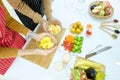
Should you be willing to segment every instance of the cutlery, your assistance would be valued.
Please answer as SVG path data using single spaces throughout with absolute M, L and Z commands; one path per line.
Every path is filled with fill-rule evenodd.
M 109 46 L 107 46 L 94 52 L 86 55 L 85 58 L 88 58 L 98 54 L 107 50 L 111 49 L 113 47 Z
M 89 53 L 90 53 L 101 47 L 103 45 L 99 44 L 101 45 L 97 45 L 95 48 L 88 52 Z
M 106 29 L 111 31 L 117 34 L 120 34 L 120 31 L 116 29 L 114 30 L 107 27 L 103 27 L 102 25 L 103 28 L 107 28 Z
M 118 29 L 120 29 L 120 24 L 110 25 L 112 24 L 100 24 L 103 26 L 112 27 Z
M 117 39 L 119 37 L 115 34 L 113 34 L 105 30 L 104 28 L 100 27 L 100 29 L 109 34 L 113 39 Z
M 118 23 L 120 21 L 116 19 L 111 20 L 113 21 L 102 22 L 102 24 L 111 23 Z

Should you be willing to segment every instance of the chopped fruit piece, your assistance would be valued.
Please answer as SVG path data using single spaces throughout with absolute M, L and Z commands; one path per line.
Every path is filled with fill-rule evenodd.
M 103 11 L 102 9 L 98 15 L 100 16 L 104 16 L 105 12 L 104 10 Z
M 110 8 L 106 8 L 105 11 L 105 16 L 112 14 L 111 13 L 111 12 Z
M 110 1 L 105 1 L 103 2 L 106 8 L 110 8 L 111 6 L 109 2 Z
M 74 42 L 74 36 L 70 35 L 67 35 L 65 39 L 67 42 Z
M 45 37 L 43 37 L 38 44 L 38 47 L 44 49 L 48 49 L 54 46 L 54 43 L 53 43 L 51 38 L 47 36 Z
M 88 35 L 92 35 L 92 32 L 87 30 L 86 33 Z
M 101 10 L 93 9 L 92 12 L 94 14 L 98 14 L 100 11 Z
M 48 33 L 49 32 L 52 34 L 58 34 L 61 30 L 60 26 L 56 25 L 51 25 L 53 24 L 49 25 Z

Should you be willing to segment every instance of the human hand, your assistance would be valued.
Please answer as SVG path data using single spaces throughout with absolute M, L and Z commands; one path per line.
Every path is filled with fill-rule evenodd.
M 56 25 L 60 26 L 61 30 L 62 30 L 63 27 L 62 26 L 60 21 L 53 17 L 52 17 L 47 20 L 49 21 L 43 21 L 43 24 L 42 22 L 41 27 L 43 27 L 44 31 L 47 32 L 48 32 L 48 28 L 51 24 L 56 26 Z
M 40 25 L 40 27 L 42 27 L 45 32 L 48 32 L 47 28 L 49 25 L 47 21 L 43 21 Z
M 47 32 L 49 31 L 47 30 L 49 25 L 51 24 L 55 25 L 59 25 L 61 28 L 62 29 L 63 28 L 60 21 L 57 19 L 53 17 L 48 18 L 48 21 L 43 21 L 43 24 L 42 22 L 40 27 L 43 27 L 44 31 Z
M 41 37 L 48 36 L 52 38 L 52 43 L 53 41 L 55 46 L 49 49 L 44 50 L 46 49 L 39 49 L 41 48 L 37 49 L 34 49 L 33 52 L 35 54 L 47 55 L 54 51 L 57 47 L 56 42 L 57 44 L 57 39 L 53 36 L 51 34 L 47 33 L 44 32 L 44 33 L 34 35 L 34 39 L 37 41 L 39 41 L 43 38 Z
M 38 49 L 31 49 L 25 50 L 19 49 L 18 52 L 18 56 L 31 55 L 45 55 L 45 56 L 49 54 L 54 51 L 57 47 L 58 46 L 54 46 L 54 47 L 48 50 Z
M 37 34 L 36 33 L 33 35 L 33 39 L 37 40 L 35 41 L 39 41 L 43 38 L 41 37 L 48 36 L 52 38 L 52 43 L 53 41 L 55 46 L 49 49 L 44 50 L 46 49 L 39 49 L 41 48 L 37 49 L 39 48 L 35 49 L 23 50 L 19 49 L 21 50 L 18 50 L 18 55 L 22 56 L 23 55 L 30 55 L 34 54 L 43 55 L 47 55 L 54 51 L 57 47 L 56 43 L 57 45 L 57 39 L 53 36 L 51 34 L 47 33 L 43 32 L 45 33 Z
M 57 47 L 58 46 L 54 46 L 53 48 L 45 50 L 41 49 L 35 49 L 33 50 L 33 54 L 41 55 L 45 55 L 45 56 L 49 54 L 54 51 Z
M 57 19 L 53 17 L 49 17 L 51 18 L 48 18 L 48 22 L 49 24 L 58 25 L 61 27 L 62 27 L 61 22 Z
M 39 41 L 43 38 L 41 37 L 47 36 L 51 37 L 53 42 L 54 42 L 55 45 L 57 43 L 57 39 L 55 37 L 48 33 L 44 32 L 39 34 L 34 34 L 33 37 L 33 39 L 37 40 L 35 41 Z

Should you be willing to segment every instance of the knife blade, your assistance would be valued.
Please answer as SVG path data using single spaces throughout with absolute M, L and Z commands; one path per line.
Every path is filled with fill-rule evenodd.
M 107 46 L 94 52 L 86 55 L 85 58 L 88 58 L 98 54 L 107 50 L 111 49 L 113 47 L 111 46 Z

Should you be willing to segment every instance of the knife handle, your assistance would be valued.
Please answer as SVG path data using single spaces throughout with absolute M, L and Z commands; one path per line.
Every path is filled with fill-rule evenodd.
M 90 54 L 88 54 L 84 57 L 87 58 L 88 58 L 93 56 L 97 54 L 98 53 L 94 52 Z

